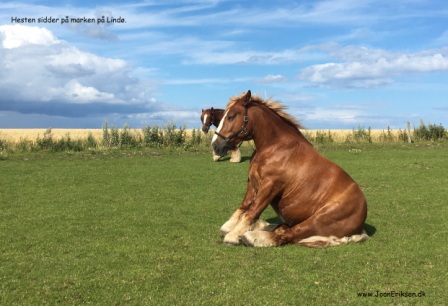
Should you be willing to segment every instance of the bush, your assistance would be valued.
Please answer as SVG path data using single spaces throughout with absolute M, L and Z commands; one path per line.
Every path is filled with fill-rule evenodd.
M 186 137 L 186 127 L 184 126 L 181 128 L 177 129 L 175 123 L 171 122 L 166 125 L 164 136 L 163 143 L 165 147 L 176 147 L 181 146 L 185 143 Z
M 408 142 L 408 135 L 406 130 L 403 130 L 399 129 L 398 132 L 398 140 L 405 142 Z
M 137 147 L 139 144 L 139 140 L 137 139 L 138 135 L 137 134 L 133 135 L 129 129 L 128 125 L 126 124 L 125 124 L 121 132 L 119 137 L 120 141 L 120 146 L 131 147 Z
M 103 129 L 102 138 L 102 145 L 107 148 L 110 147 L 111 143 L 111 138 L 108 127 L 108 123 L 106 121 L 102 129 Z
M 0 151 L 7 149 L 6 148 L 6 142 L 4 141 L 0 138 Z
M 143 134 L 143 142 L 145 146 L 154 147 L 161 147 L 163 143 L 163 133 L 156 124 L 151 128 L 150 126 L 146 126 L 142 128 Z
M 98 145 L 97 141 L 93 136 L 91 132 L 89 132 L 87 137 L 84 142 L 83 147 L 86 149 L 91 149 L 89 150 L 95 149 L 99 146 Z
M 53 141 L 52 132 L 51 128 L 49 128 L 44 132 L 43 139 L 40 139 L 40 137 L 37 138 L 36 143 L 37 149 L 43 150 L 47 150 L 52 148 L 53 144 Z
M 351 134 L 347 135 L 345 143 L 363 143 L 367 142 L 368 143 L 372 143 L 371 128 L 369 127 L 366 132 L 365 128 L 360 125 L 359 125 L 357 130 L 353 129 Z
M 413 137 L 417 140 L 426 140 L 435 141 L 442 140 L 447 138 L 447 134 L 445 129 L 442 125 L 428 124 L 428 127 L 424 124 L 423 120 L 420 120 L 420 126 L 414 129 L 413 133 Z
M 387 132 L 386 132 L 383 130 L 380 135 L 379 138 L 380 141 L 383 142 L 391 142 L 395 141 L 395 138 L 389 126 L 387 128 Z

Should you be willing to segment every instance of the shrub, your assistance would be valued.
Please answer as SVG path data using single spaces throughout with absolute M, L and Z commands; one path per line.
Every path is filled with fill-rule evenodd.
M 428 140 L 435 141 L 442 140 L 447 138 L 445 129 L 441 124 L 437 125 L 433 124 L 429 124 L 426 126 L 423 121 L 424 120 L 420 120 L 420 126 L 414 129 L 413 133 L 413 137 L 417 140 Z
M 165 147 L 171 146 L 172 147 L 182 146 L 184 144 L 186 137 L 186 129 L 185 125 L 181 128 L 177 129 L 175 123 L 171 122 L 166 125 L 164 136 L 163 143 Z
M 87 149 L 96 149 L 98 146 L 97 140 L 94 138 L 91 132 L 89 132 L 87 137 L 84 142 L 83 147 Z
M 386 132 L 383 130 L 380 135 L 379 138 L 380 141 L 383 142 L 391 142 L 395 141 L 395 138 L 391 130 L 389 125 L 387 128 L 387 132 Z
M 163 134 L 162 132 L 157 125 L 155 125 L 151 128 L 150 126 L 146 126 L 142 128 L 143 134 L 143 142 L 145 146 L 156 147 L 160 147 L 163 143 Z
M 371 128 L 369 127 L 366 132 L 365 128 L 360 125 L 357 127 L 356 131 L 353 127 L 352 133 L 348 135 L 347 134 L 346 141 L 344 142 L 351 143 L 358 143 L 365 142 L 372 143 Z
M 125 124 L 120 134 L 120 142 L 119 140 L 120 146 L 134 147 L 138 146 L 138 142 L 136 138 L 131 133 L 127 124 Z
M 327 133 L 323 132 L 325 131 L 319 131 L 319 129 L 316 133 L 316 135 L 314 141 L 321 144 L 326 143 L 333 143 L 334 141 L 330 131 L 329 129 Z
M 406 130 L 403 130 L 399 129 L 398 132 L 398 140 L 405 142 L 408 142 L 408 135 Z
M 46 150 L 50 149 L 53 145 L 53 141 L 52 132 L 51 128 L 49 128 L 44 132 L 43 139 L 42 139 L 38 136 L 36 143 L 37 149 Z
M 111 143 L 111 138 L 108 127 L 108 123 L 106 121 L 105 124 L 103 126 L 102 141 L 102 145 L 107 148 L 110 147 Z
M 7 149 L 6 148 L 6 142 L 4 141 L 0 138 L 0 151 Z
M 120 143 L 120 137 L 119 133 L 118 128 L 112 127 L 110 130 L 110 146 L 113 147 L 118 147 Z

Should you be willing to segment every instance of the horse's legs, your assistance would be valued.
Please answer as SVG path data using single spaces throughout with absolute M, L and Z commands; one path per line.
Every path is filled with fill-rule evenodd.
M 235 228 L 238 223 L 239 223 L 242 216 L 248 210 L 252 203 L 254 198 L 255 193 L 253 188 L 249 181 L 247 185 L 246 193 L 244 198 L 238 209 L 234 212 L 228 221 L 223 224 L 220 230 L 221 236 L 225 236 Z
M 255 193 L 249 180 L 245 198 L 239 209 L 240 212 L 237 211 L 231 219 L 238 214 L 239 218 L 236 223 L 232 223 L 233 227 L 224 237 L 224 244 L 240 244 L 240 238 L 245 232 L 254 230 L 256 228 L 260 229 L 265 229 L 269 228 L 269 223 L 257 220 L 263 211 L 275 196 L 273 189 L 274 186 L 272 182 L 267 181 L 259 187 L 258 192 Z
M 236 148 L 236 149 L 231 151 L 231 157 L 230 162 L 237 163 L 239 163 L 241 160 L 241 153 L 239 149 L 240 148 Z
M 362 228 L 365 220 L 366 212 L 363 205 L 356 212 L 340 209 L 343 204 L 337 203 L 338 204 L 325 206 L 308 219 L 292 227 L 284 225 L 277 228 L 272 232 L 262 231 L 256 231 L 246 232 L 242 237 L 242 242 L 249 246 L 255 246 L 262 247 L 283 245 L 289 243 L 302 245 L 310 247 L 320 247 L 344 244 L 351 242 L 360 242 L 368 239 L 368 236 Z
M 244 212 L 245 210 L 241 208 L 238 208 L 232 215 L 229 219 L 229 220 L 224 223 L 220 229 L 220 233 L 222 236 L 226 236 L 228 233 L 234 229 L 240 219 L 241 215 L 245 213 Z
M 227 222 L 224 223 L 220 229 L 220 233 L 223 237 L 225 236 L 236 227 L 237 224 L 240 219 L 241 215 L 245 213 L 243 209 L 239 208 L 234 213 Z M 271 231 L 278 225 L 274 224 L 271 224 L 263 220 L 259 219 L 254 223 L 253 229 L 255 231 Z

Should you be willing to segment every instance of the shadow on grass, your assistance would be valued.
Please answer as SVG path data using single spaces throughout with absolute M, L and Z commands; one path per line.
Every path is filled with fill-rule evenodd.
M 231 157 L 230 155 L 226 155 L 226 156 L 222 157 L 217 161 L 219 162 L 224 162 L 229 161 Z M 242 156 L 241 159 L 240 163 L 243 163 L 251 160 L 251 156 Z
M 365 223 L 364 226 L 364 228 L 368 235 L 371 237 L 376 233 L 376 228 L 372 225 Z M 272 217 L 274 218 L 269 218 L 265 220 L 267 222 L 271 224 L 279 224 L 279 225 L 283 223 L 279 217 Z
M 364 228 L 368 235 L 371 237 L 376 233 L 376 228 L 373 226 L 369 224 L 365 223 Z

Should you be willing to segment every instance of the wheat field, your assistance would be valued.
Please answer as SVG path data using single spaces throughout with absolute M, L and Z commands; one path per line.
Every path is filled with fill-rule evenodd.
M 25 140 L 34 141 L 39 138 L 43 138 L 45 133 L 48 129 L 0 129 L 0 139 L 10 142 L 15 143 Z M 52 137 L 56 140 L 67 136 L 68 135 L 73 139 L 85 139 L 90 132 L 96 139 L 101 139 L 102 133 L 102 129 L 51 129 Z

